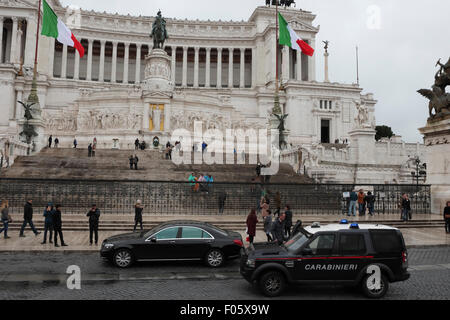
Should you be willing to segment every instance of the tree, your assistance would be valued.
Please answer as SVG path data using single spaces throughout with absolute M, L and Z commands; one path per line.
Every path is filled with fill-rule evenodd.
M 383 138 L 390 138 L 395 135 L 394 134 L 391 127 L 385 126 L 377 126 L 376 129 L 376 134 L 375 138 L 377 142 L 378 141 Z

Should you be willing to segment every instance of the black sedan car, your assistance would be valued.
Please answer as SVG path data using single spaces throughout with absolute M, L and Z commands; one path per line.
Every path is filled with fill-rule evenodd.
M 134 262 L 143 261 L 169 261 L 192 260 L 202 260 L 209 266 L 215 268 L 221 267 L 227 259 L 240 258 L 240 251 L 243 246 L 243 241 L 241 235 L 236 232 L 224 230 L 210 224 L 202 222 L 188 221 L 172 221 L 160 225 L 151 230 L 137 233 L 133 233 L 114 236 L 107 239 L 103 242 L 101 250 L 101 257 L 106 258 L 113 262 L 117 267 L 124 268 L 130 267 Z

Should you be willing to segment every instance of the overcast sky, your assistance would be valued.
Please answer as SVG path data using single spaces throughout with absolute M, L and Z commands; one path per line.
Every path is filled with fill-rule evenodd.
M 432 87 L 436 70 L 435 65 L 440 57 L 445 64 L 450 56 L 450 29 L 449 24 L 450 0 L 297 0 L 297 8 L 310 11 L 317 15 L 314 25 L 321 26 L 317 39 L 317 81 L 323 81 L 324 77 L 322 40 L 330 40 L 330 82 L 356 83 L 356 69 L 355 46 L 359 45 L 360 65 L 360 83 L 366 93 L 373 92 L 378 102 L 376 109 L 377 124 L 391 126 L 395 134 L 402 135 L 406 142 L 423 142 L 422 137 L 417 129 L 425 125 L 428 115 L 428 101 L 415 92 L 419 89 Z M 160 9 L 165 17 L 181 19 L 220 20 L 247 20 L 258 5 L 264 5 L 266 0 L 228 0 L 224 1 L 212 0 L 95 0 L 60 0 L 64 6 L 73 5 L 86 9 L 112 13 L 152 16 Z

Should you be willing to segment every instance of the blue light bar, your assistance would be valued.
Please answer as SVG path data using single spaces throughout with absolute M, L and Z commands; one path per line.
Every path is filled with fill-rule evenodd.
M 358 223 L 352 223 L 350 227 L 352 229 L 359 229 L 359 227 Z
M 340 224 L 348 224 L 349 223 L 347 219 L 344 219 L 340 221 Z

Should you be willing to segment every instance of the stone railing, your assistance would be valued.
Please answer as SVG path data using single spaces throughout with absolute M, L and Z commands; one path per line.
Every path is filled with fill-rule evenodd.
M 6 137 L 0 137 L 0 162 L 1 167 L 8 167 L 12 165 L 18 156 L 27 156 L 29 147 L 26 143 L 21 142 L 16 138 Z

